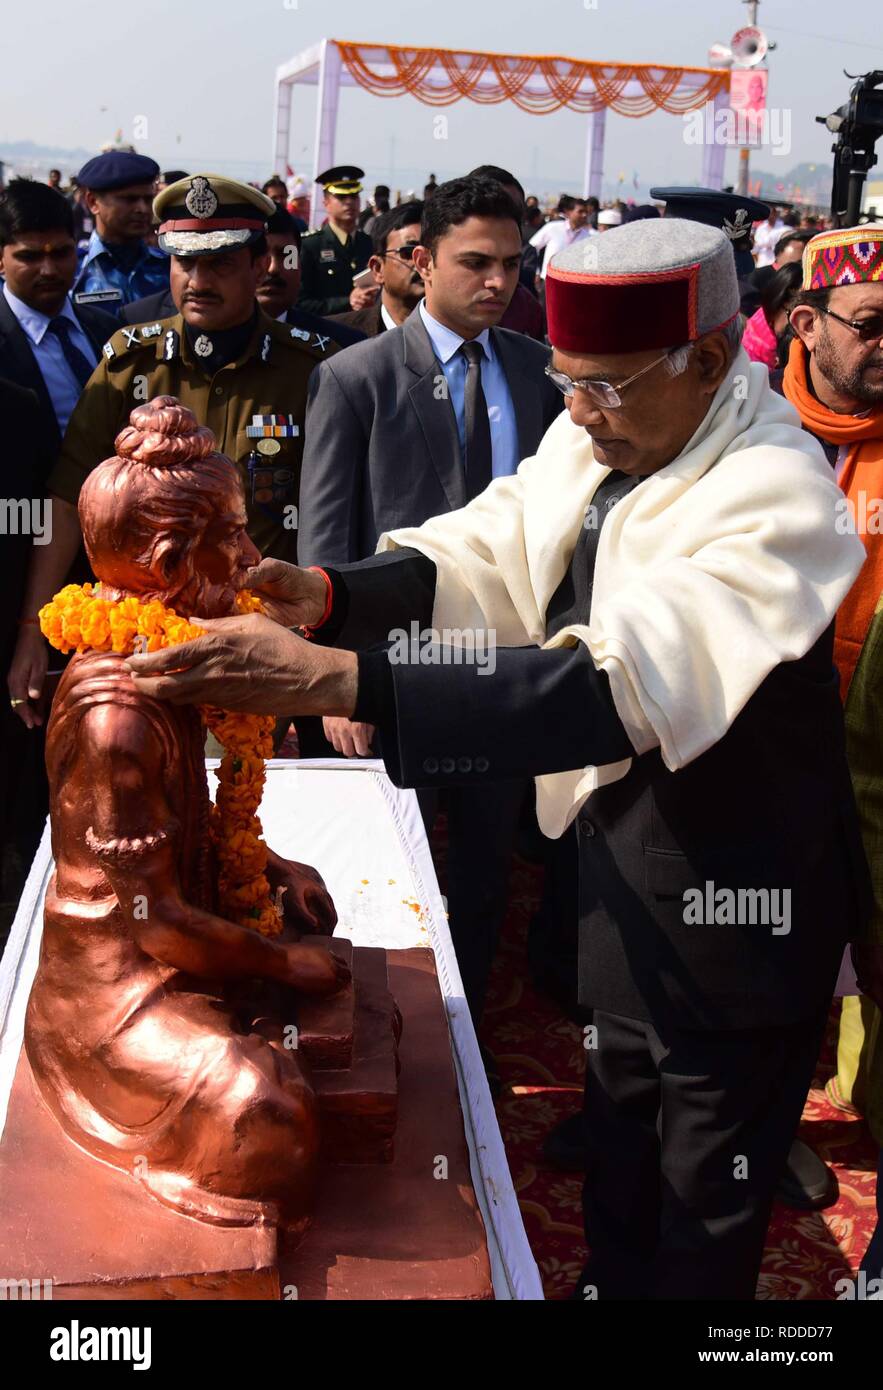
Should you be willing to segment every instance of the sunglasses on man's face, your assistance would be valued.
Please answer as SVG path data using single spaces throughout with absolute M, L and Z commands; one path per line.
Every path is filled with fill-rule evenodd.
M 381 253 L 383 257 L 394 256 L 405 262 L 410 262 L 413 256 L 413 252 L 420 243 L 414 242 L 412 243 L 407 243 L 393 250 Z
M 883 315 L 876 314 L 863 319 L 851 320 L 844 318 L 827 308 L 823 308 L 821 312 L 855 332 L 861 341 L 869 343 L 883 340 Z

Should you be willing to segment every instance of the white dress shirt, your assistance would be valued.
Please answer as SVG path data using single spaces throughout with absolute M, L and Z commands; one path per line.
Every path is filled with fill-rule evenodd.
M 551 259 L 559 251 L 575 242 L 597 234 L 594 229 L 587 226 L 572 229 L 565 218 L 549 221 L 530 238 L 530 245 L 544 251 L 540 275 L 545 278 Z
M 65 358 L 59 338 L 54 332 L 47 332 L 51 317 L 19 300 L 4 283 L 3 293 L 9 306 L 27 337 L 51 400 L 60 431 L 64 433 L 69 419 L 81 393 L 80 384 Z M 71 323 L 71 341 L 94 368 L 97 361 L 97 355 L 74 313 L 68 298 L 56 317 L 63 317 Z

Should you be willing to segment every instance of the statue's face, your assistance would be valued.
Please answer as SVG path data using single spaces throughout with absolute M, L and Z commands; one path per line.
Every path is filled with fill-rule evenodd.
M 243 586 L 245 572 L 260 561 L 260 552 L 247 534 L 247 516 L 241 488 L 237 479 L 233 478 L 228 493 L 220 498 L 215 519 L 209 524 L 193 554 L 194 576 L 192 614 L 215 618 L 235 613 L 235 596 Z M 191 588 L 188 584 L 186 596 L 190 598 Z M 180 601 L 175 607 L 181 611 Z

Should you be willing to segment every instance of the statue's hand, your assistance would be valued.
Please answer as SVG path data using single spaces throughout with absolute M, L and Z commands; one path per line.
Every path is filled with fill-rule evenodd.
M 266 873 L 272 889 L 283 888 L 282 907 L 284 927 L 290 928 L 295 937 L 305 934 L 331 936 L 338 920 L 336 910 L 321 875 L 311 866 L 283 859 L 271 854 Z
M 349 982 L 351 975 L 348 965 L 331 950 L 321 946 L 294 944 L 286 944 L 284 948 L 287 956 L 288 969 L 283 982 L 302 993 L 314 995 L 327 995 L 337 992 Z

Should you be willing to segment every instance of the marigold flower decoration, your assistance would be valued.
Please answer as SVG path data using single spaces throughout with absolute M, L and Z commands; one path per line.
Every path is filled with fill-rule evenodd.
M 218 772 L 218 789 L 210 820 L 210 832 L 218 863 L 219 910 L 227 918 L 271 937 L 281 931 L 282 921 L 265 874 L 268 852 L 257 813 L 265 780 L 265 759 L 271 755 L 274 717 L 234 713 L 207 706 L 200 709 L 203 720 L 226 750 Z M 128 655 L 138 650 L 151 652 L 197 638 L 204 631 L 155 599 L 144 602 L 130 595 L 115 603 L 98 597 L 92 584 L 65 586 L 39 613 L 41 630 L 50 644 L 63 652 L 105 651 Z M 242 613 L 263 611 L 260 600 L 244 589 L 237 596 L 237 609 Z

